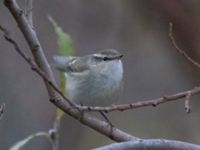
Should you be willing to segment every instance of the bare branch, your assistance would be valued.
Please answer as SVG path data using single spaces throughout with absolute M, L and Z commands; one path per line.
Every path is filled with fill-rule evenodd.
M 171 21 L 169 24 L 169 36 L 174 47 L 177 51 L 179 53 L 182 55 L 191 63 L 196 67 L 199 69 L 200 69 L 200 63 L 197 62 L 193 59 L 183 50 L 178 46 L 173 35 L 173 25 Z M 189 90 L 185 98 L 185 109 L 187 113 L 190 113 L 191 109 L 190 104 L 191 95 L 192 96 L 190 91 Z
M 176 43 L 175 39 L 173 35 L 173 25 L 170 21 L 169 26 L 169 36 L 174 47 L 177 51 L 178 52 L 182 55 L 191 63 L 195 66 L 200 69 L 200 64 L 191 58 L 185 51 L 180 48 L 179 47 Z
M 27 18 L 27 19 L 32 27 L 33 27 L 33 11 L 32 13 L 33 5 L 33 1 L 31 0 L 25 0 L 25 15 Z
M 37 37 L 36 33 L 32 28 L 24 14 L 22 10 L 17 3 L 16 0 L 4 0 L 4 3 L 8 9 L 9 9 L 16 21 L 28 44 L 30 48 L 36 62 L 38 66 L 55 85 L 55 80 L 51 69 L 44 54 L 43 49 Z M 60 97 L 55 90 L 50 87 L 47 81 L 44 81 L 49 95 L 51 98 L 52 99 L 58 98 Z
M 184 142 L 172 140 L 162 139 L 149 139 L 145 140 L 140 140 L 124 142 L 112 144 L 98 148 L 92 149 L 95 150 L 200 150 L 200 145 L 191 144 L 191 143 Z
M 186 98 L 185 104 L 186 103 L 185 107 L 188 112 L 190 109 L 189 104 L 188 102 L 190 97 L 200 93 L 200 87 L 194 87 L 193 89 L 186 91 L 178 93 L 171 95 L 161 97 L 156 99 L 148 100 L 140 100 L 140 101 L 129 104 L 114 105 L 106 107 L 100 107 L 82 106 L 78 106 L 80 110 L 91 111 L 103 111 L 107 112 L 116 111 L 124 111 L 126 110 L 139 108 L 144 107 L 151 106 L 156 107 L 157 105 L 172 101 L 179 100 Z

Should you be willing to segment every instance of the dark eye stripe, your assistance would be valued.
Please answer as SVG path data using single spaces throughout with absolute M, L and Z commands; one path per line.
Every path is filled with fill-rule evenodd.
M 111 60 L 109 57 L 95 57 L 96 60 L 102 61 L 106 61 Z
M 116 57 L 117 58 L 113 57 L 108 57 L 106 56 L 102 57 L 104 56 L 100 57 L 96 56 L 94 58 L 99 61 L 110 61 L 118 58 Z M 119 58 L 121 58 L 120 56 Z
M 111 60 L 109 57 L 104 57 L 103 60 L 106 61 Z

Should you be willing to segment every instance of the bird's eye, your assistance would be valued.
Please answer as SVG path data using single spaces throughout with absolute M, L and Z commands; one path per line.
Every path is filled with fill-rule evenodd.
M 108 57 L 104 57 L 103 60 L 106 61 L 110 59 Z
M 107 56 L 95 56 L 94 59 L 95 57 L 96 61 L 101 61 L 99 62 L 103 61 L 107 61 L 112 60 Z

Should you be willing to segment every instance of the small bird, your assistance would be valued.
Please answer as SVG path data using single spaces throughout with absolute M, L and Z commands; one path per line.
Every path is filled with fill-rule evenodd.
M 122 90 L 123 74 L 123 67 L 121 59 L 124 56 L 116 50 L 112 49 L 106 49 L 96 53 L 92 54 L 81 57 L 67 56 L 53 56 L 54 63 L 56 68 L 61 71 L 64 72 L 67 79 L 67 83 L 66 88 L 69 99 L 73 101 L 78 104 L 89 106 L 106 106 L 114 104 L 118 100 Z

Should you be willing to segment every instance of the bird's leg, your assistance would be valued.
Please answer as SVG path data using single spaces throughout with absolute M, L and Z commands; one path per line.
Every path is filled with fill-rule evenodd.
M 111 130 L 111 134 L 112 133 L 114 125 L 112 123 L 106 115 L 105 113 L 107 112 L 104 111 L 99 111 L 99 112 L 106 121 L 110 126 Z
M 84 110 L 80 110 L 80 114 L 81 114 L 79 118 L 78 119 L 81 123 L 82 121 L 82 120 L 84 117 Z M 78 105 L 82 106 L 84 105 L 80 102 L 80 104 Z
M 104 111 L 99 111 L 99 112 L 106 121 L 110 127 L 110 131 L 111 139 L 112 139 L 113 128 L 114 126 L 106 115 L 105 113 L 107 112 Z

